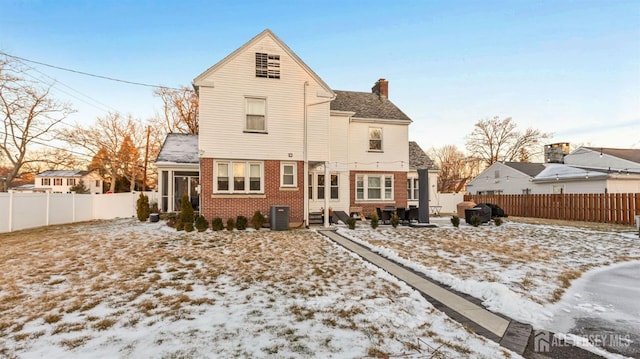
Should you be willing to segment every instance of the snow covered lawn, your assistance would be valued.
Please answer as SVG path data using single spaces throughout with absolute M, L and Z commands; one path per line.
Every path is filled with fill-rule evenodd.
M 452 227 L 448 217 L 431 219 L 441 227 L 420 229 L 399 226 L 395 229 L 388 225 L 374 230 L 361 222 L 356 230 L 338 229 L 340 233 L 371 248 L 375 251 L 408 266 L 458 290 L 482 299 L 488 308 L 518 320 L 533 324 L 535 328 L 546 328 L 553 315 L 551 309 L 574 280 L 590 269 L 602 267 L 616 263 L 640 259 L 640 248 L 637 234 L 571 226 L 519 223 L 507 220 L 502 226 L 487 224 L 476 228 L 462 223 L 459 228 Z
M 412 289 L 360 260 L 313 231 L 270 232 L 266 231 L 185 233 L 177 232 L 161 223 L 141 223 L 128 219 L 42 228 L 1 235 L 0 241 L 0 357 L 15 358 L 123 357 L 138 358 L 265 357 L 359 357 L 410 354 L 406 357 L 470 357 L 485 358 L 518 357 L 497 345 L 473 334 L 435 309 Z M 411 243 L 430 243 L 431 249 L 440 247 L 427 231 L 388 230 L 374 231 L 361 230 L 349 233 L 378 245 L 395 249 L 395 242 L 401 243 L 398 252 L 405 256 L 401 246 Z M 427 247 L 413 252 L 412 260 L 430 266 Z M 524 230 L 515 224 L 499 229 L 480 228 L 485 233 Z M 460 257 L 460 271 L 482 266 Z M 472 233 L 467 230 L 440 229 L 439 234 Z M 443 247 L 439 253 L 454 256 L 454 250 Z M 500 257 L 478 248 L 489 260 Z M 540 288 L 537 274 L 529 288 Z M 458 266 L 434 263 L 441 270 Z M 489 267 L 468 277 L 493 272 Z M 510 255 L 499 265 L 508 266 Z M 529 256 L 521 264 L 528 267 Z M 421 233 L 419 239 L 411 233 Z

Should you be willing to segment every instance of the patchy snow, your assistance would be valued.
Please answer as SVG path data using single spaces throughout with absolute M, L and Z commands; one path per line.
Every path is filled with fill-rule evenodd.
M 44 228 L 3 235 L 0 259 L 0 357 L 36 358 L 111 357 L 135 358 L 258 357 L 359 357 L 383 354 L 411 357 L 459 357 L 488 358 L 519 357 L 495 343 L 471 333 L 436 309 L 413 289 L 314 232 L 305 230 L 281 232 L 262 231 L 186 233 L 167 228 L 163 223 L 139 223 L 133 220 L 115 220 Z
M 636 276 L 627 282 L 620 281 L 613 283 L 604 291 L 609 293 L 607 300 L 616 304 L 610 305 L 574 291 L 570 292 L 583 297 L 573 303 L 558 302 L 572 283 L 584 273 L 593 268 L 607 267 L 615 263 L 640 260 L 640 242 L 637 237 L 630 234 L 572 227 L 507 222 L 501 226 L 485 225 L 476 228 L 463 224 L 458 228 L 453 228 L 448 217 L 431 218 L 440 228 L 417 228 L 381 226 L 376 231 L 361 222 L 355 231 L 340 226 L 339 233 L 385 256 L 455 289 L 481 299 L 487 308 L 523 322 L 532 324 L 534 328 L 569 332 L 572 327 L 572 321 L 567 319 L 578 309 L 583 312 L 591 312 L 620 324 L 613 329 L 626 335 L 632 326 L 638 327 L 637 316 L 640 308 L 637 304 L 638 271 L 634 272 Z M 620 318 L 626 318 L 627 322 L 620 322 Z M 626 291 L 630 285 L 636 288 Z

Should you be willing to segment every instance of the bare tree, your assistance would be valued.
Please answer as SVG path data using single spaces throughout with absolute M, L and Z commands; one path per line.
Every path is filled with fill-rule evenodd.
M 550 134 L 541 132 L 540 130 L 529 128 L 523 132 L 517 131 L 517 124 L 509 117 L 502 120 L 497 116 L 492 119 L 486 119 L 478 121 L 474 126 L 472 133 L 467 136 L 466 146 L 467 150 L 475 157 L 480 158 L 487 167 L 495 162 L 500 161 L 512 161 L 529 162 L 532 156 L 538 149 L 542 145 L 542 141 L 550 137 Z
M 187 87 L 182 87 L 179 89 L 171 89 L 163 87 L 153 91 L 155 95 L 161 98 L 163 102 L 163 114 L 156 117 L 153 122 L 164 130 L 164 134 L 173 133 L 198 134 L 198 108 L 199 104 L 198 97 L 195 91 Z
M 69 115 L 74 112 L 69 104 L 60 102 L 54 99 L 50 95 L 51 86 L 41 85 L 27 80 L 22 76 L 25 72 L 19 64 L 5 59 L 0 61 L 0 114 L 3 118 L 3 126 L 0 130 L 0 151 L 3 160 L 7 162 L 11 168 L 4 181 L 9 184 L 18 175 L 25 164 L 40 160 L 33 157 L 29 158 L 29 153 L 34 147 L 39 146 L 52 139 L 53 129 Z
M 64 139 L 70 144 L 81 148 L 87 151 L 93 158 L 91 163 L 88 169 L 94 170 L 98 170 L 105 179 L 110 182 L 110 186 L 109 191 L 115 192 L 117 179 L 122 176 L 125 168 L 131 166 L 130 161 L 135 161 L 136 165 L 141 159 L 124 158 L 120 158 L 121 153 L 121 149 L 126 137 L 130 136 L 134 143 L 140 144 L 140 124 L 129 115 L 124 117 L 118 113 L 110 113 L 103 117 L 98 117 L 94 125 L 84 128 L 78 126 L 73 129 L 69 129 L 61 132 Z
M 480 161 L 478 158 L 468 157 L 454 145 L 446 145 L 439 148 L 434 148 L 430 151 L 429 155 L 440 169 L 437 186 L 438 186 L 438 192 L 445 193 L 456 193 L 465 191 L 466 184 L 479 173 L 479 167 Z

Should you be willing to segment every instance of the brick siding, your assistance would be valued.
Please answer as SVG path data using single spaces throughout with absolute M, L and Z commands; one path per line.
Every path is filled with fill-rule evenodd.
M 370 171 L 351 171 L 349 176 L 350 180 L 350 206 L 363 207 L 363 213 L 368 217 L 377 210 L 375 208 L 381 208 L 386 206 L 407 207 L 407 172 Z M 392 174 L 394 177 L 394 201 L 391 203 L 387 201 L 382 202 L 368 201 L 362 201 L 356 202 L 355 198 L 356 194 L 356 174 L 381 174 L 379 175 Z
M 276 205 L 290 206 L 290 220 L 291 224 L 304 222 L 304 196 L 303 161 L 297 161 L 297 176 L 298 184 L 297 189 L 280 189 L 280 167 L 281 161 L 275 160 L 264 160 L 264 198 L 253 198 L 248 195 L 235 195 L 231 198 L 217 198 L 213 193 L 213 172 L 214 158 L 202 158 L 200 163 L 201 177 L 201 204 L 200 209 L 203 215 L 209 220 L 219 216 L 225 223 L 228 218 L 235 218 L 240 214 L 250 219 L 257 210 L 268 217 L 271 206 Z

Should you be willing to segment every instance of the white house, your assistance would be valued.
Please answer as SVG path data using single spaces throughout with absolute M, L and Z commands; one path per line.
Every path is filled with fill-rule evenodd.
M 406 207 L 408 175 L 410 171 L 408 129 L 412 120 L 389 100 L 388 80 L 379 79 L 370 92 L 340 91 L 331 88 L 270 30 L 265 30 L 194 79 L 193 85 L 199 95 L 199 136 L 169 136 L 164 144 L 171 146 L 171 151 L 162 150 L 156 162 L 159 170 L 159 190 L 163 197 L 162 210 L 176 209 L 180 177 L 193 184 L 186 191 L 191 194 L 194 187 L 199 189 L 199 210 L 208 218 L 230 218 L 240 215 L 250 216 L 257 210 L 267 214 L 272 206 L 289 206 L 291 222 L 308 223 L 309 213 L 331 209 L 349 212 L 352 207 L 361 207 L 367 215 L 382 206 Z M 188 159 L 175 157 L 174 142 L 188 142 L 191 153 Z M 199 183 L 195 178 L 199 169 Z
M 540 163 L 496 162 L 473 179 L 467 186 L 467 192 L 471 194 L 523 194 L 594 193 L 640 193 L 640 149 L 621 149 L 581 147 L 571 153 L 560 157 L 563 163 Z
M 100 194 L 103 193 L 103 178 L 93 171 L 69 170 L 48 170 L 36 175 L 35 178 L 34 191 L 41 191 L 45 190 L 54 193 L 71 193 L 70 187 L 78 185 L 81 180 L 90 193 Z

